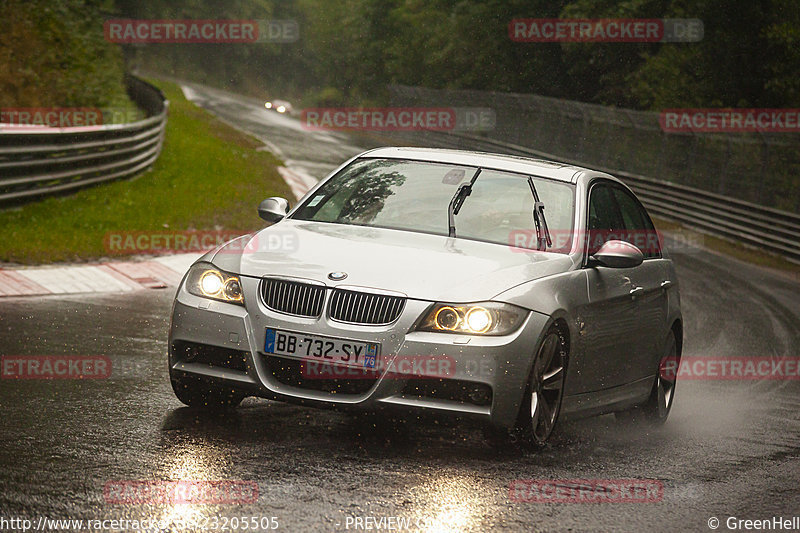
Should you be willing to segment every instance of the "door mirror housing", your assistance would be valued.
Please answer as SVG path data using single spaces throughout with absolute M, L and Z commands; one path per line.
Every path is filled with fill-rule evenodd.
M 616 240 L 609 240 L 603 244 L 601 248 L 594 254 L 589 257 L 589 266 L 603 266 L 611 268 L 632 268 L 642 264 L 644 258 L 643 254 L 639 248 L 632 244 L 624 241 Z
M 261 202 L 258 208 L 258 215 L 264 220 L 268 222 L 275 223 L 283 219 L 289 211 L 289 202 L 285 199 L 281 197 L 270 197 Z

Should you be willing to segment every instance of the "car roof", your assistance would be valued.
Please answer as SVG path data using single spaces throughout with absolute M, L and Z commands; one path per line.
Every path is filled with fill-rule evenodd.
M 359 157 L 403 159 L 454 164 L 533 175 L 561 181 L 574 183 L 579 173 L 588 169 L 554 161 L 509 155 L 496 154 L 483 152 L 433 148 L 399 147 L 384 147 L 365 152 Z

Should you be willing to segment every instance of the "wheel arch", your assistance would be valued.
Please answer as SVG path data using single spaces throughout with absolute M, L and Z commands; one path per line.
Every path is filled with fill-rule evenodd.
M 561 330 L 565 338 L 565 349 L 567 356 L 567 363 L 569 360 L 572 335 L 572 331 L 570 327 L 570 321 L 566 311 L 561 310 L 551 316 L 542 328 L 534 346 L 529 355 L 526 367 L 526 379 L 528 379 L 534 363 L 537 354 L 541 345 L 544 340 L 547 333 L 551 327 L 556 326 Z
M 671 330 L 676 340 L 676 344 L 677 354 L 679 358 L 682 353 L 683 341 L 683 325 L 681 317 L 674 319 L 670 327 L 670 332 Z

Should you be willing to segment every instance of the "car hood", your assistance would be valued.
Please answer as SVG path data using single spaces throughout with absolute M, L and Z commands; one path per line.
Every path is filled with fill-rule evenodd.
M 569 270 L 573 263 L 568 255 L 522 250 L 508 246 L 407 231 L 286 219 L 253 235 L 232 241 L 216 252 L 212 260 L 219 268 L 246 276 L 281 276 L 303 278 L 321 281 L 330 286 L 354 286 L 396 291 L 415 299 L 455 302 L 466 302 L 487 300 L 521 283 Z M 342 281 L 331 281 L 327 275 L 332 272 L 344 272 L 348 276 Z

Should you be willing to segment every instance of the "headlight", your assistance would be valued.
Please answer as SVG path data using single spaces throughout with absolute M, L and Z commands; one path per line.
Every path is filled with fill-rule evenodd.
M 186 288 L 189 293 L 197 296 L 243 305 L 243 297 L 241 285 L 239 277 L 219 270 L 209 263 L 200 263 L 195 265 L 191 268 L 186 280 Z
M 277 112 L 281 113 L 285 113 L 286 111 L 286 107 L 282 105 L 276 108 Z
M 505 335 L 516 331 L 523 323 L 527 313 L 524 309 L 508 304 L 493 302 L 485 302 L 473 304 L 461 305 L 439 303 L 435 304 L 418 323 L 416 331 L 424 331 L 478 335 Z
M 266 102 L 265 104 L 265 108 L 268 109 L 272 109 L 273 105 L 271 102 Z

